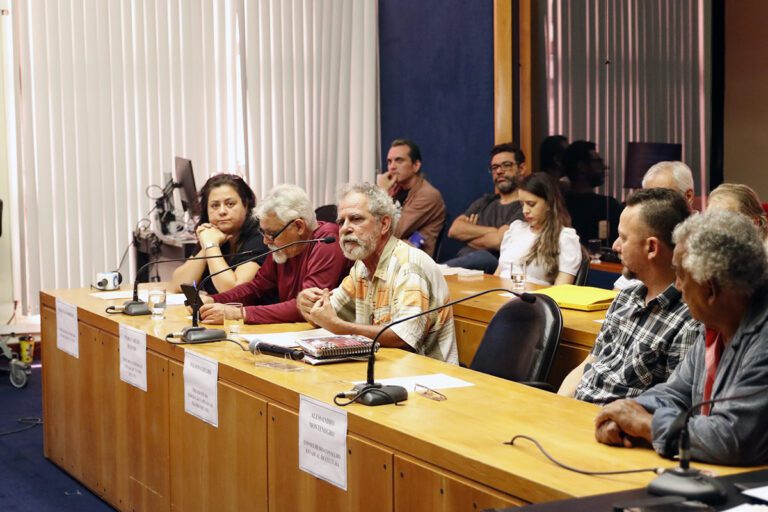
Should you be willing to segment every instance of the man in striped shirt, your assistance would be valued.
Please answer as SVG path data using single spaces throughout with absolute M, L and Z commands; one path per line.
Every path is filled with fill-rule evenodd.
M 388 323 L 443 305 L 450 300 L 447 284 L 435 262 L 425 253 L 393 237 L 397 221 L 395 205 L 385 191 L 373 185 L 365 184 L 345 186 L 339 197 L 338 218 L 341 249 L 345 256 L 355 262 L 349 274 L 332 293 L 326 289 L 310 288 L 302 291 L 298 298 L 298 308 L 307 320 L 336 334 L 359 334 L 372 338 Z M 378 339 L 382 346 L 401 348 L 454 364 L 459 364 L 451 307 L 446 307 L 436 312 L 401 323 L 385 331 Z

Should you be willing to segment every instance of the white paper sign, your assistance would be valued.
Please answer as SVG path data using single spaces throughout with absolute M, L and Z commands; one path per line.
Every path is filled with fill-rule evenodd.
M 194 352 L 187 350 L 185 354 L 184 371 L 184 400 L 185 412 L 192 415 L 213 426 L 218 427 L 217 379 L 218 373 L 218 361 Z
M 299 422 L 299 468 L 346 491 L 347 487 L 347 416 L 346 412 L 313 399 L 302 395 L 300 399 Z
M 125 382 L 134 386 L 146 392 L 147 388 L 146 343 L 146 333 L 133 328 L 126 325 L 120 324 L 119 328 L 120 370 L 120 379 Z
M 56 298 L 57 343 L 57 348 L 71 355 L 76 358 L 79 358 L 79 342 L 78 329 L 77 308 L 76 306 L 65 302 Z

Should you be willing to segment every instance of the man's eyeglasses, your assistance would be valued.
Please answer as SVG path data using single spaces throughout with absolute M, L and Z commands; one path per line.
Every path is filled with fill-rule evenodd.
M 447 400 L 447 396 L 435 390 L 420 384 L 414 384 L 414 392 L 426 398 L 436 401 L 442 401 Z
M 259 228 L 259 233 L 265 238 L 270 240 L 274 240 L 280 236 L 296 219 L 292 219 L 292 220 L 285 224 L 281 229 L 276 232 L 265 231 Z
M 501 169 L 506 172 L 518 166 L 516 162 L 509 161 L 505 161 L 500 164 L 493 164 L 488 167 L 488 172 L 492 174 L 496 172 Z

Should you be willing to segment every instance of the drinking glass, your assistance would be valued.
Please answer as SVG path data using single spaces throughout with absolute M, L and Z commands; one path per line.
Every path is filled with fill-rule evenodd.
M 602 243 L 600 239 L 588 239 L 587 250 L 590 257 L 590 263 L 600 263 L 601 259 L 601 251 Z
M 512 281 L 512 290 L 520 292 L 525 291 L 526 275 L 526 264 L 524 260 L 514 260 L 510 262 L 510 277 Z
M 244 312 L 242 303 L 226 303 L 224 310 L 224 328 L 228 334 L 239 334 L 241 331 L 244 324 Z
M 163 284 L 154 283 L 150 285 L 148 292 L 148 298 L 147 302 L 153 319 L 160 319 L 164 318 L 164 314 L 166 307 L 166 290 Z

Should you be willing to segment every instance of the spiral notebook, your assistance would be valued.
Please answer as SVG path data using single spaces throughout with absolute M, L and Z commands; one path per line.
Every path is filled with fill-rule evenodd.
M 357 335 L 333 335 L 329 336 L 323 336 L 298 339 L 299 346 L 309 355 L 317 359 L 336 358 L 367 355 L 370 352 L 372 340 L 366 337 Z

